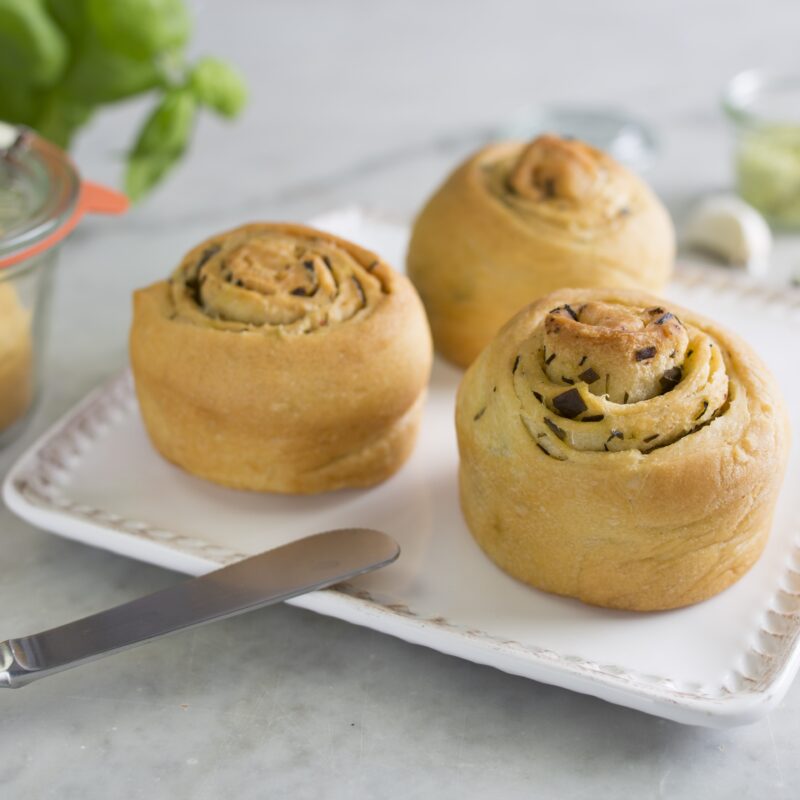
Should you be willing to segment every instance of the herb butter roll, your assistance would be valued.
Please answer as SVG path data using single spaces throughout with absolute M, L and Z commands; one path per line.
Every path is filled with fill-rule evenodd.
M 375 484 L 391 476 L 409 456 L 417 435 L 432 358 L 431 339 L 423 308 L 410 282 L 372 253 L 332 235 L 299 225 L 262 223 L 244 226 L 208 239 L 188 253 L 170 279 L 135 292 L 130 354 L 138 398 L 146 427 L 154 446 L 169 460 L 196 475 L 222 485 L 251 490 L 302 494 Z
M 506 143 L 487 146 L 458 167 L 422 209 L 414 225 L 407 258 L 408 273 L 425 303 L 437 349 L 455 364 L 467 366 L 507 320 L 524 305 L 543 295 L 563 287 L 616 287 L 661 291 L 670 276 L 675 250 L 673 225 L 663 205 L 642 181 L 603 152 L 577 141 L 544 134 L 528 144 Z
M 30 326 L 30 313 L 21 305 L 18 295 L 12 286 L 0 284 L 0 434 L 23 417 L 30 406 L 33 398 L 33 375 L 32 342 Z
M 456 418 L 460 456 L 460 498 L 466 521 L 478 543 L 502 569 L 532 586 L 597 605 L 632 610 L 670 609 L 701 601 L 725 589 L 752 567 L 765 545 L 786 462 L 790 439 L 784 402 L 767 368 L 742 340 L 707 319 L 643 293 L 626 290 L 565 290 L 535 301 L 510 320 L 468 370 L 459 389 Z

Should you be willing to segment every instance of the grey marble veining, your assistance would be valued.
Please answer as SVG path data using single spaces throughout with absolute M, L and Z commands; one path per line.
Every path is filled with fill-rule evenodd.
M 731 185 L 729 132 L 718 110 L 719 89 L 728 76 L 747 65 L 795 62 L 800 6 L 791 2 L 555 3 L 509 2 L 272 2 L 195 2 L 197 52 L 214 52 L 237 61 L 250 78 L 253 99 L 245 117 L 232 126 L 205 118 L 199 126 L 191 158 L 158 193 L 124 219 L 88 221 L 63 252 L 55 301 L 46 394 L 25 437 L 0 455 L 0 476 L 28 443 L 89 390 L 124 365 L 131 289 L 164 275 L 191 244 L 213 231 L 254 218 L 302 219 L 337 205 L 358 202 L 396 214 L 410 214 L 461 154 L 458 134 L 497 125 L 520 106 L 540 101 L 628 107 L 652 122 L 661 138 L 661 155 L 649 176 L 680 221 L 696 196 Z M 0 796 L 4 800 L 142 798 L 507 798 L 794 798 L 800 795 L 800 685 L 795 684 L 781 708 L 756 725 L 728 731 L 692 729 L 464 662 L 295 608 L 276 607 L 149 645 L 0 696 Z M 48 627 L 166 586 L 179 576 L 38 532 L 3 509 L 0 513 L 0 639 Z M 145 109 L 138 102 L 103 113 L 77 146 L 76 157 L 86 176 L 115 182 L 132 125 Z M 783 239 L 777 255 L 781 269 L 799 256 L 797 239 Z

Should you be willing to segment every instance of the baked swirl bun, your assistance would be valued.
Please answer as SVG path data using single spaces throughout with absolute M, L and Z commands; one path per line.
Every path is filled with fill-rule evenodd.
M 508 319 L 524 305 L 549 292 L 564 287 L 619 287 L 661 291 L 670 276 L 675 249 L 672 223 L 661 203 L 643 182 L 604 153 L 581 142 L 545 134 L 526 145 L 517 143 L 491 144 L 463 163 L 430 199 L 415 221 L 408 253 L 408 273 L 420 293 L 429 317 L 436 347 L 447 359 L 466 367 Z
M 33 398 L 32 341 L 30 327 L 30 313 L 21 304 L 13 286 L 0 284 L 0 433 L 22 418 L 30 406 Z
M 714 595 L 741 577 L 755 563 L 765 544 L 789 449 L 788 421 L 781 396 L 765 366 L 744 342 L 707 319 L 642 293 L 623 290 L 565 290 L 551 294 L 526 307 L 507 324 L 466 373 L 458 394 L 456 419 L 460 454 L 461 507 L 474 537 L 493 560 L 514 577 L 541 589 L 603 606 L 637 610 L 667 609 L 694 603 Z
M 196 475 L 227 486 L 260 491 L 310 493 L 376 484 L 393 474 L 410 454 L 417 434 L 431 363 L 431 340 L 423 309 L 411 284 L 371 252 L 331 235 L 296 224 L 252 224 L 215 236 L 190 251 L 169 279 L 136 292 L 129 351 L 142 415 L 153 443 L 165 457 Z

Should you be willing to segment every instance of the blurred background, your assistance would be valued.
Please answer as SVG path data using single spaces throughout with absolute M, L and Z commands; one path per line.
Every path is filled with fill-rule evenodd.
M 448 171 L 484 138 L 506 130 L 521 110 L 547 104 L 624 110 L 650 125 L 658 146 L 646 176 L 674 215 L 679 230 L 698 197 L 734 188 L 733 131 L 720 102 L 725 84 L 742 69 L 760 67 L 799 68 L 797 53 L 800 5 L 791 0 L 642 3 L 631 0 L 561 4 L 515 0 L 476 2 L 408 0 L 404 3 L 306 0 L 187 0 L 192 23 L 188 59 L 212 54 L 236 66 L 247 81 L 249 100 L 235 121 L 204 113 L 195 127 L 188 156 L 153 193 L 123 218 L 93 218 L 77 231 L 65 250 L 57 306 L 72 307 L 84 281 L 107 284 L 106 302 L 95 313 L 112 317 L 119 336 L 99 341 L 89 330 L 71 332 L 92 364 L 108 363 L 111 348 L 119 364 L 124 362 L 125 335 L 130 289 L 165 275 L 189 246 L 219 229 L 258 218 L 303 219 L 341 205 L 360 204 L 394 216 L 409 218 Z M 154 100 L 145 96 L 103 108 L 76 137 L 72 150 L 83 176 L 121 187 L 125 155 Z M 800 257 L 795 237 L 787 235 L 777 243 L 775 269 L 785 275 Z
M 400 214 L 413 211 L 460 154 L 447 148 L 398 163 L 386 156 L 469 133 L 502 128 L 520 108 L 543 104 L 623 108 L 651 123 L 662 147 L 649 177 L 677 215 L 695 194 L 733 185 L 730 129 L 721 110 L 722 88 L 735 73 L 752 66 L 797 67 L 797 37 L 800 30 L 800 6 L 791 0 L 640 3 L 630 0 L 560 4 L 519 0 L 408 2 L 273 0 L 188 0 L 194 27 L 189 53 L 218 55 L 238 66 L 247 79 L 251 101 L 235 123 L 204 117 L 195 133 L 190 162 L 137 215 L 138 220 L 157 219 L 162 223 L 223 214 L 225 222 L 308 199 L 314 189 L 319 207 L 360 200 Z M 85 174 L 111 182 L 119 177 L 120 153 L 141 121 L 147 98 L 104 111 L 78 139 L 75 154 Z M 358 166 L 374 166 L 385 158 L 386 173 L 359 174 Z

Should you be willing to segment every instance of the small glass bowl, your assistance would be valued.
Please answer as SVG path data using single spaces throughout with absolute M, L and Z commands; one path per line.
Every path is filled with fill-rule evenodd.
M 741 197 L 760 211 L 774 227 L 785 229 L 800 230 L 800 73 L 780 72 L 753 69 L 739 73 L 728 84 L 723 94 L 723 108 L 736 127 L 735 163 L 737 190 Z

